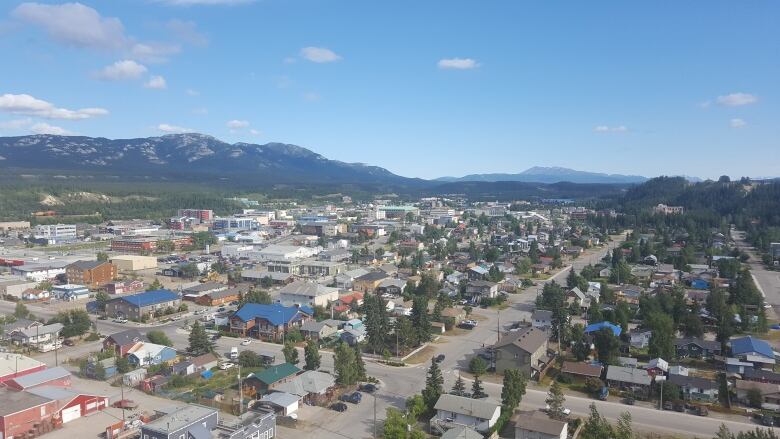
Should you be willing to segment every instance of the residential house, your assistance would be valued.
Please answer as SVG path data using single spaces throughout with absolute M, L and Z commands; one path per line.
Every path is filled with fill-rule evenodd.
M 170 368 L 170 375 L 176 375 L 187 376 L 196 373 L 196 367 L 194 363 L 190 360 L 184 360 L 173 364 Z
M 510 422 L 515 425 L 515 439 L 567 439 L 569 431 L 567 422 L 551 419 L 545 414 L 539 411 L 529 412 L 524 412 L 518 411 L 510 418 Z
M 377 288 L 377 292 L 381 294 L 385 294 L 393 296 L 400 296 L 403 292 L 406 285 L 406 282 L 400 279 L 388 278 L 382 280 L 379 284 Z
M 360 292 L 353 292 L 353 293 L 341 296 L 337 300 L 335 305 L 345 310 L 357 310 L 363 303 L 364 297 L 364 293 Z
M 294 395 L 304 402 L 314 405 L 324 403 L 332 398 L 336 386 L 335 377 L 330 374 L 320 371 L 308 370 L 294 377 L 290 380 L 276 386 L 274 390 L 278 392 L 282 392 Z
M 660 375 L 662 376 L 666 374 L 669 369 L 669 365 L 667 361 L 661 358 L 652 358 L 647 364 L 645 368 L 651 376 L 655 377 Z
M 216 428 L 219 422 L 219 415 L 218 410 L 208 407 L 192 404 L 191 404 L 164 412 L 164 416 L 142 425 L 140 439 L 212 439 L 211 431 Z
M 477 303 L 481 300 L 487 298 L 495 298 L 498 293 L 498 284 L 489 281 L 481 280 L 475 280 L 469 282 L 466 287 L 466 296 L 471 298 L 472 303 Z
M 302 280 L 296 281 L 283 287 L 279 292 L 279 302 L 285 306 L 295 305 L 312 307 L 317 306 L 326 307 L 329 303 L 337 300 L 339 296 L 337 288 L 327 287 L 315 282 Z
M 181 303 L 181 299 L 177 293 L 169 290 L 162 289 L 149 291 L 136 294 L 119 297 L 111 300 L 106 303 L 106 314 L 111 317 L 122 317 L 137 320 L 154 315 L 155 311 L 169 309 L 177 309 Z
M 473 429 L 469 427 L 462 426 L 458 426 L 448 430 L 441 435 L 441 439 L 484 439 L 484 436 Z
M 635 348 L 642 349 L 649 347 L 649 342 L 652 335 L 652 331 L 648 330 L 634 330 L 629 333 L 630 339 L 630 346 Z
M 117 273 L 117 267 L 108 261 L 78 261 L 71 264 L 66 267 L 66 274 L 68 283 L 85 285 L 92 289 L 95 289 L 116 279 Z
M 510 333 L 504 336 L 493 346 L 495 350 L 495 367 L 497 373 L 502 373 L 508 369 L 518 369 L 528 377 L 536 377 L 549 361 L 547 353 L 549 335 L 546 331 L 531 327 L 517 332 Z
M 680 358 L 713 359 L 713 357 L 722 355 L 721 348 L 721 343 L 716 341 L 705 340 L 697 338 L 681 338 L 674 341 L 677 357 Z
M 589 308 L 590 304 L 590 300 L 578 287 L 574 287 L 567 292 L 567 303 L 574 303 L 581 308 Z
M 552 322 L 553 312 L 549 310 L 535 310 L 531 317 L 531 322 L 533 327 L 538 329 L 547 330 L 552 327 Z
M 582 378 L 601 378 L 604 367 L 598 364 L 593 364 L 578 362 L 564 361 L 561 370 L 562 373 L 575 377 Z
M 250 374 L 247 378 L 243 380 L 242 384 L 245 389 L 252 389 L 257 395 L 261 395 L 270 391 L 275 390 L 282 385 L 293 380 L 302 370 L 289 363 L 283 363 L 281 364 L 272 366 L 259 373 Z
M 606 380 L 609 387 L 631 391 L 636 395 L 644 399 L 649 395 L 650 387 L 652 382 L 652 378 L 646 370 L 637 368 L 611 365 L 607 368 Z
M 51 344 L 55 343 L 59 337 L 59 335 L 63 328 L 63 325 L 59 323 L 55 323 L 47 325 L 35 325 L 31 327 L 23 329 L 17 329 L 9 333 L 8 337 L 14 344 L 22 346 L 39 347 L 40 345 Z
M 313 320 L 309 320 L 301 325 L 300 330 L 306 340 L 310 340 L 309 339 L 317 341 L 323 340 L 333 335 L 337 332 L 337 328 L 331 324 L 324 321 L 318 322 Z
M 218 306 L 227 304 L 241 299 L 242 294 L 246 292 L 246 288 L 233 287 L 224 290 L 206 293 L 196 299 L 196 303 L 197 303 L 203 306 Z
M 352 283 L 352 289 L 360 292 L 367 293 L 374 292 L 384 280 L 388 278 L 388 276 L 384 271 L 378 270 L 369 272 L 354 279 Z
M 730 340 L 730 345 L 732 356 L 747 362 L 753 363 L 756 368 L 766 368 L 771 369 L 775 362 L 775 355 L 772 347 L 766 341 L 749 336 Z
M 452 428 L 459 427 L 469 427 L 481 433 L 486 433 L 495 424 L 499 417 L 501 412 L 500 404 L 486 400 L 475 399 L 448 394 L 442 394 L 437 401 L 434 407 L 436 413 L 430 421 L 432 431 L 436 431 L 443 432 Z
M 668 381 L 678 386 L 685 400 L 700 401 L 710 403 L 717 402 L 719 387 L 717 383 L 711 380 L 698 377 L 675 375 L 669 375 Z
M 735 385 L 737 400 L 741 403 L 747 405 L 749 404 L 748 394 L 752 389 L 756 389 L 761 393 L 762 401 L 762 405 L 767 405 L 770 407 L 777 407 L 780 403 L 780 385 L 776 384 L 742 380 L 736 380 Z
M 290 416 L 297 412 L 299 407 L 300 398 L 296 395 L 289 394 L 284 392 L 274 392 L 263 395 L 259 400 L 259 403 L 255 405 L 255 408 L 262 407 L 262 408 L 272 410 L 276 413 L 283 416 Z
M 766 370 L 749 368 L 744 370 L 742 374 L 742 378 L 747 381 L 761 382 L 766 383 L 776 384 L 780 384 L 780 373 L 775 372 Z
M 625 285 L 618 287 L 615 291 L 615 296 L 617 301 L 621 301 L 633 305 L 638 305 L 640 297 L 644 292 L 644 288 L 638 286 L 630 285 Z
M 302 324 L 312 319 L 313 315 L 313 309 L 303 306 L 284 306 L 280 304 L 263 304 L 247 303 L 229 318 L 230 331 L 237 334 L 268 340 L 280 340 L 291 328 L 300 328 Z
M 146 367 L 152 365 L 157 365 L 170 362 L 176 359 L 177 355 L 176 350 L 170 347 L 146 342 L 138 342 L 128 351 L 127 356 L 129 363 L 138 367 Z
M 190 359 L 194 366 L 196 371 L 203 371 L 212 369 L 214 367 L 218 366 L 219 361 L 215 354 L 211 353 L 207 353 Z
M 130 329 L 110 335 L 103 340 L 103 350 L 114 350 L 117 357 L 124 357 L 133 346 L 145 339 L 143 335 L 136 329 Z
M 489 270 L 484 267 L 480 266 L 475 266 L 469 268 L 466 273 L 467 277 L 469 281 L 482 281 L 486 280 L 489 273 Z
M 353 283 L 355 279 L 369 273 L 371 271 L 361 268 L 356 269 L 341 273 L 335 276 L 336 287 L 342 290 L 351 290 L 353 287 Z

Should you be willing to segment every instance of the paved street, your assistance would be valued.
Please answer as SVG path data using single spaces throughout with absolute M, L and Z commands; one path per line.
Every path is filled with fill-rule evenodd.
M 732 229 L 731 235 L 740 250 L 745 252 L 751 256 L 748 262 L 752 274 L 757 285 L 764 295 L 766 302 L 773 307 L 776 316 L 780 314 L 780 272 L 776 271 L 767 270 L 753 247 L 749 242 L 745 241 L 745 232 Z

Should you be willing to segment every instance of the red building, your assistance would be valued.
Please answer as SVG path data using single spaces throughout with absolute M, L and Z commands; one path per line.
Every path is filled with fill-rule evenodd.
M 19 354 L 7 353 L 0 353 L 0 383 L 19 377 L 46 369 L 47 366 L 41 362 Z
M 108 397 L 81 392 L 75 389 L 71 389 L 49 386 L 42 386 L 25 392 L 21 392 L 49 399 L 57 403 L 57 411 L 55 416 L 63 424 L 104 409 L 108 407 Z
M 144 237 L 123 237 L 112 240 L 111 247 L 113 251 L 137 253 L 147 252 L 151 253 L 157 250 L 158 244 L 162 241 L 170 241 L 175 251 L 179 251 L 192 245 L 193 241 L 191 236 L 155 237 L 148 236 Z
M 58 419 L 58 401 L 26 392 L 17 392 L 4 388 L 0 388 L 0 427 L 0 437 L 7 438 L 22 436 L 29 432 L 33 433 L 32 437 L 52 430 L 62 423 Z
M 131 348 L 137 343 L 146 340 L 139 331 L 135 329 L 131 329 L 113 334 L 105 338 L 103 342 L 103 351 L 114 350 L 118 358 L 119 357 L 124 357 Z
M 178 217 L 183 217 L 196 218 L 202 222 L 209 222 L 213 221 L 214 215 L 212 210 L 198 209 L 178 209 Z
M 7 380 L 4 385 L 10 389 L 18 391 L 28 390 L 34 388 L 42 386 L 69 387 L 71 384 L 71 373 L 62 367 L 54 367 L 56 368 L 47 369 L 25 375 Z

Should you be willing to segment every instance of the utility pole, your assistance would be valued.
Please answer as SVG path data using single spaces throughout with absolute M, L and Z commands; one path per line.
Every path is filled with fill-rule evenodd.
M 243 392 L 241 374 L 241 366 L 239 362 L 238 367 L 238 377 L 237 375 L 238 380 L 239 400 L 239 418 L 240 420 L 243 410 Z
M 123 378 L 118 381 L 120 381 L 121 397 L 121 404 L 125 405 L 124 404 L 124 399 L 125 401 L 124 394 L 124 387 L 123 383 L 124 381 L 124 377 L 121 377 Z M 122 407 L 122 412 L 123 428 L 124 430 L 125 418 L 125 411 L 124 407 Z
M 373 407 L 373 414 L 374 418 L 373 423 L 373 438 L 376 439 L 377 435 L 377 430 L 376 425 L 377 427 L 376 414 L 376 395 L 372 394 L 374 402 Z

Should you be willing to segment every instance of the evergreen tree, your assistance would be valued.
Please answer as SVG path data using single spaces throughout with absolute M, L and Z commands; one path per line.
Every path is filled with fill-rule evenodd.
M 465 383 L 461 376 L 459 374 L 456 380 L 450 393 L 454 395 L 460 396 L 464 396 L 465 392 Z
M 426 296 L 422 295 L 415 295 L 411 312 L 411 318 L 416 334 L 416 346 L 431 340 L 431 324 L 428 313 L 428 300 Z
M 282 352 L 284 356 L 286 362 L 295 365 L 299 362 L 299 354 L 297 349 L 293 343 L 288 340 L 284 345 Z
M 581 431 L 580 437 L 584 439 L 614 439 L 614 432 L 612 427 L 608 420 L 602 417 L 597 410 L 595 403 L 590 404 L 590 414 Z
M 582 324 L 577 324 L 572 327 L 571 336 L 571 350 L 577 361 L 582 361 L 586 359 L 590 353 L 590 344 L 587 339 L 584 332 L 584 328 Z
M 672 359 L 675 354 L 674 339 L 675 341 L 675 328 L 673 320 L 669 315 L 661 313 L 653 313 L 648 320 L 647 325 L 652 331 L 652 334 L 649 343 L 648 353 L 653 358 L 658 357 L 666 359 Z
M 345 343 L 344 342 L 340 342 L 335 349 L 334 366 L 336 377 L 336 381 L 338 384 L 346 386 L 353 385 L 358 381 L 358 377 L 355 365 L 355 357 L 354 350 Z
M 501 396 L 502 400 L 502 405 L 510 414 L 519 405 L 526 392 L 527 381 L 523 373 L 517 369 L 509 369 L 504 372 L 503 384 Z
M 242 295 L 240 302 L 241 307 L 242 306 L 248 303 L 265 304 L 272 304 L 272 299 L 267 291 L 261 290 L 257 290 L 253 289 Z
M 549 389 L 547 397 L 545 401 L 548 407 L 548 416 L 553 419 L 564 420 L 566 417 L 564 410 L 565 397 L 560 386 L 557 381 L 553 381 Z
M 199 356 L 214 351 L 214 345 L 208 336 L 203 326 L 196 320 L 192 327 L 188 338 L 189 344 L 187 351 L 194 356 Z
M 426 405 L 431 411 L 443 392 L 443 377 L 441 371 L 437 362 L 432 357 L 431 361 L 431 365 L 429 368 L 426 380 L 426 387 L 422 390 L 422 395 Z
M 304 350 L 305 358 L 305 363 L 304 370 L 315 370 L 319 369 L 321 361 L 321 356 L 319 352 L 318 347 L 315 341 L 309 339 Z
M 366 380 L 367 376 L 366 372 L 365 365 L 359 346 L 356 345 L 354 348 L 354 353 L 355 361 L 354 363 L 355 373 L 357 377 L 357 380 Z
M 482 385 L 482 382 L 479 374 L 474 374 L 474 377 L 471 390 L 472 394 L 471 398 L 479 399 L 487 396 Z
M 384 300 L 377 294 L 370 293 L 365 296 L 363 305 L 364 319 L 368 341 L 368 345 L 371 349 L 372 353 L 381 353 L 386 349 L 385 341 L 390 328 L 389 317 L 387 313 L 386 304 Z

